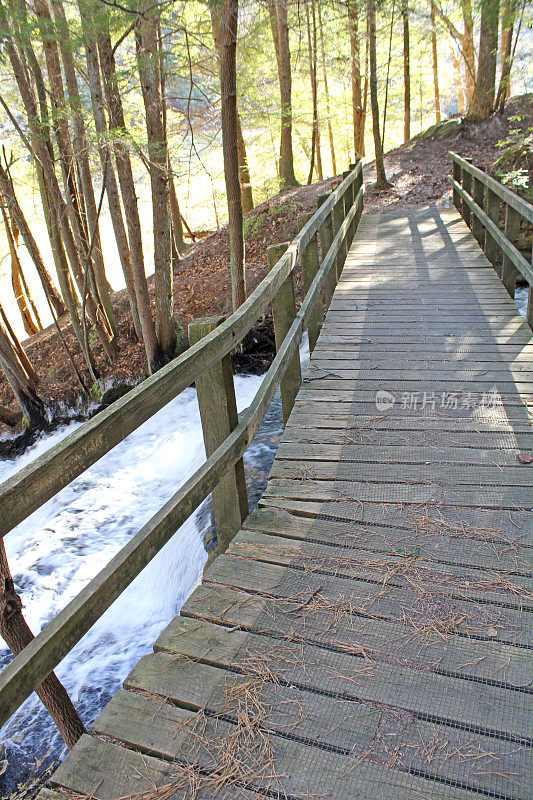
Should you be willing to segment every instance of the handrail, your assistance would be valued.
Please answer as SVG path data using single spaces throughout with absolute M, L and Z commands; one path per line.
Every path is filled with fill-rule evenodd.
M 294 354 L 297 350 L 301 335 L 330 273 L 335 268 L 336 256 L 345 240 L 353 233 L 361 212 L 363 197 L 362 170 L 360 161 L 357 166 L 308 222 L 260 285 L 269 301 L 262 302 L 257 290 L 249 297 L 247 310 L 240 309 L 196 346 L 193 351 L 203 370 L 228 354 L 239 340 L 233 332 L 238 329 L 240 338 L 247 334 L 251 309 L 264 308 L 273 298 L 273 286 L 279 287 L 294 268 L 297 256 L 311 241 L 320 226 L 356 181 L 357 193 L 351 206 L 318 270 L 296 315 L 254 399 L 231 434 L 173 496 L 81 591 L 72 601 L 49 622 L 35 638 L 0 674 L 0 726 L 4 723 L 30 694 L 57 665 L 149 562 L 214 488 L 226 472 L 239 460 L 254 437 Z M 163 384 L 167 386 L 167 376 L 171 374 L 181 387 L 185 379 L 167 367 Z M 178 360 L 188 376 L 184 387 L 189 385 L 190 360 Z M 158 375 L 140 385 L 152 391 Z M 114 406 L 121 413 L 132 405 L 118 401 Z M 56 469 L 60 456 L 55 452 L 49 461 Z M 127 420 L 125 428 L 130 432 L 140 425 Z M 216 355 L 212 356 L 207 349 L 214 341 Z M 164 405 L 150 399 L 150 409 Z M 16 486 L 27 479 L 25 471 Z M 137 405 L 142 393 L 137 391 L 135 396 Z M 90 453 L 87 457 L 93 463 L 95 459 Z M 98 427 L 89 425 L 89 429 L 98 431 Z
M 458 182 L 452 179 L 450 182 L 452 186 L 459 194 L 462 199 L 474 213 L 486 229 L 496 241 L 502 250 L 515 264 L 523 276 L 529 284 L 533 283 L 533 266 L 531 266 L 520 252 L 505 236 L 485 212 L 461 186 Z
M 475 166 L 454 152 L 450 151 L 451 158 L 464 170 L 469 173 L 496 194 L 503 201 L 515 210 L 526 220 L 533 223 L 533 207 L 510 189 Z
M 196 374 L 211 367 L 234 349 L 266 310 L 287 277 L 294 270 L 299 252 L 305 248 L 337 203 L 363 172 L 360 161 L 355 168 L 318 210 L 295 238 L 286 252 L 241 306 L 223 323 L 176 359 L 151 376 L 41 456 L 0 485 L 0 538 L 3 536 L 109 451 L 193 382 Z
M 464 158 L 450 151 L 454 174 L 447 178 L 453 190 L 453 203 L 465 221 L 472 229 L 473 234 L 483 248 L 487 259 L 493 264 L 510 296 L 514 298 L 518 271 L 531 287 L 533 283 L 533 258 L 531 265 L 517 247 L 522 220 L 533 224 L 533 206 Z M 529 291 L 526 321 L 533 329 L 533 292 Z M 505 222 L 503 233 L 499 226 L 501 206 L 503 202 Z M 502 257 L 500 266 L 500 252 Z

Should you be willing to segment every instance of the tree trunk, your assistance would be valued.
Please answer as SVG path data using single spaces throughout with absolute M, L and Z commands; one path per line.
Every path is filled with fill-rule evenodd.
M 513 31 L 515 21 L 517 5 L 516 0 L 505 0 L 502 13 L 501 54 L 501 73 L 499 86 L 495 103 L 495 109 L 502 113 L 504 109 L 506 99 L 510 97 L 511 92 L 510 71 L 511 71 Z
M 129 151 L 126 143 L 128 138 L 122 103 L 118 87 L 114 55 L 108 29 L 106 25 L 98 34 L 98 47 L 111 133 L 116 132 L 114 147 L 118 175 L 128 230 L 131 261 L 138 311 L 149 368 L 152 372 L 164 363 L 152 316 L 145 271 L 140 221 L 134 181 Z M 87 1 L 80 0 L 80 7 Z M 86 8 L 90 15 L 90 4 Z
M 246 299 L 244 256 L 243 216 L 239 175 L 237 123 L 236 55 L 238 12 L 238 0 L 223 0 L 220 49 L 221 112 L 224 168 L 229 221 L 230 259 L 233 310 L 237 309 Z
M 435 107 L 436 123 L 441 122 L 441 115 L 440 100 L 438 76 L 437 38 L 437 34 L 435 18 L 435 0 L 431 0 L 430 13 L 431 22 L 432 56 L 434 92 L 434 99 Z
M 27 624 L 22 613 L 22 602 L 15 589 L 13 580 L 10 572 L 3 540 L 0 544 L 0 634 L 13 653 L 17 655 L 35 638 Z M 50 714 L 66 744 L 71 749 L 86 731 L 65 689 L 54 673 L 50 673 L 35 691 Z
M 467 119 L 477 122 L 488 119 L 493 111 L 495 94 L 496 63 L 498 39 L 499 5 L 499 0 L 483 0 L 481 16 L 479 54 L 476 82 L 473 96 L 466 115 Z
M 352 106 L 354 141 L 354 149 L 356 159 L 362 156 L 362 144 L 364 140 L 364 129 L 363 106 L 362 85 L 360 63 L 360 50 L 358 26 L 358 9 L 356 0 L 348 0 L 348 21 L 350 42 L 351 58 L 351 72 Z
M 409 18 L 408 1 L 405 0 L 402 9 L 403 31 L 403 62 L 404 84 L 404 143 L 410 139 L 411 111 L 411 96 L 410 73 L 410 57 L 409 24 Z
M 466 99 L 467 106 L 470 105 L 474 92 L 476 71 L 475 60 L 474 31 L 474 25 L 471 0 L 461 0 L 461 4 L 464 24 L 464 32 L 460 40 L 465 67 Z
M 91 172 L 82 106 L 72 52 L 73 47 L 69 34 L 69 28 L 61 0 L 50 0 L 57 25 L 58 38 L 69 102 L 69 107 L 72 113 L 74 134 L 74 157 L 77 164 L 87 221 L 88 243 L 92 245 L 92 254 L 97 294 L 105 312 L 111 333 L 116 336 L 116 323 L 112 304 L 109 284 L 106 276 L 92 176 Z
M 88 21 L 84 4 L 80 1 L 79 6 L 84 41 L 87 71 L 95 128 L 99 141 L 98 147 L 103 175 L 105 172 L 106 191 L 111 220 L 122 269 L 125 279 L 126 289 L 134 326 L 137 337 L 141 342 L 143 337 L 139 316 L 131 259 L 130 249 L 125 227 L 111 149 L 108 143 L 108 130 L 104 108 L 104 100 L 99 67 L 97 45 Z
M 158 43 L 157 28 L 158 20 L 153 11 L 149 10 L 146 4 L 145 14 L 140 20 L 136 34 L 137 48 L 137 59 L 145 110 L 153 215 L 155 307 L 156 333 L 161 350 L 166 361 L 174 356 L 176 342 L 176 332 L 173 316 L 173 284 L 171 250 L 171 226 L 169 208 L 168 181 L 168 161 L 163 104 L 161 71 L 163 67 Z
M 458 112 L 460 115 L 464 115 L 466 108 L 465 94 L 464 85 L 461 72 L 460 60 L 455 53 L 453 45 L 451 47 L 451 58 L 454 70 L 454 77 L 457 91 L 458 107 Z
M 25 109 L 32 140 L 32 152 L 42 170 L 43 185 L 49 198 L 48 209 L 50 214 L 55 215 L 57 223 L 56 229 L 61 232 L 61 237 L 65 247 L 73 274 L 76 279 L 81 295 L 84 290 L 84 271 L 91 268 L 87 260 L 83 267 L 81 258 L 84 251 L 78 250 L 78 245 L 84 247 L 79 210 L 71 197 L 67 205 L 64 201 L 57 178 L 51 152 L 44 137 L 37 106 L 29 80 L 28 74 L 13 40 L 10 36 L 6 36 L 4 42 Z M 116 358 L 116 348 L 100 320 L 97 305 L 89 292 L 86 307 L 93 327 L 110 361 Z M 56 136 L 61 140 L 64 149 L 60 159 L 64 170 L 66 168 L 65 160 L 69 158 L 67 135 L 68 129 L 65 133 L 63 114 L 59 114 L 60 109 L 59 96 L 53 101 L 57 103 L 55 125 Z M 61 70 L 58 66 L 52 40 L 45 36 L 54 85 L 53 94 L 60 91 Z M 66 175 L 67 193 L 74 190 L 70 175 Z M 5 9 L 0 1 L 0 18 L 6 23 Z M 76 235 L 72 229 L 70 223 L 75 227 Z
M 294 172 L 294 164 L 292 138 L 292 91 L 291 64 L 287 4 L 287 0 L 269 0 L 270 7 L 274 6 L 277 22 L 277 40 L 274 35 L 274 42 L 276 51 L 280 91 L 281 111 L 280 165 L 279 168 L 281 188 L 283 189 L 298 185 Z M 271 10 L 271 24 L 273 19 Z
M 248 163 L 246 148 L 242 130 L 241 120 L 239 114 L 237 114 L 237 139 L 239 166 L 239 173 L 243 214 L 250 212 L 254 207 L 253 191 Z
M 388 54 L 385 87 L 385 92 L 383 114 L 383 123 L 381 136 L 382 148 L 385 148 L 385 138 L 387 115 L 388 107 L 389 87 L 390 69 L 392 57 L 392 45 L 394 24 L 395 4 L 395 0 L 393 0 L 391 8 L 390 30 L 389 37 Z
M 237 137 L 241 194 L 242 205 L 244 214 L 250 212 L 254 207 L 253 192 L 244 138 L 242 130 L 241 120 L 239 114 L 237 114 Z M 219 2 L 209 2 L 213 38 L 220 72 L 221 46 L 221 30 L 222 4 Z
M 23 324 L 25 332 L 30 336 L 38 332 L 42 327 L 37 324 L 38 315 L 34 318 L 26 296 L 22 282 L 22 269 L 17 250 L 17 246 L 18 230 L 13 226 L 6 209 L 6 202 L 4 197 L 2 196 L 0 201 L 2 205 L 2 215 L 11 258 L 11 265 L 12 287 Z M 35 306 L 33 306 L 34 313 L 36 314 Z
M 181 255 L 185 249 L 185 245 L 183 229 L 183 223 L 174 182 L 174 177 L 170 157 L 168 163 L 169 187 L 169 196 L 172 227 L 172 233 L 175 247 L 178 254 Z
M 317 33 L 315 4 L 314 0 L 309 0 L 306 4 L 306 20 L 308 47 L 309 67 L 312 97 L 312 143 L 310 163 L 310 169 L 307 183 L 311 184 L 316 161 L 316 167 L 317 177 L 319 181 L 323 180 L 322 162 L 320 148 L 320 138 L 318 112 L 317 62 Z M 309 12 L 309 2 L 311 5 L 311 16 Z
M 324 39 L 321 6 L 321 2 L 318 2 L 318 15 L 321 49 L 322 65 L 325 97 L 326 101 L 327 123 L 328 135 L 332 165 L 333 175 L 337 175 L 337 169 L 331 118 L 330 98 L 328 85 Z
M 380 133 L 377 75 L 376 40 L 376 0 L 367 0 L 367 8 L 369 35 L 370 79 L 370 93 L 375 151 L 376 177 L 377 188 L 381 190 L 386 190 L 390 185 L 386 176 L 383 155 L 382 143 Z
M 12 330 L 6 326 L 7 319 L 1 306 L 0 307 L 0 356 L 0 365 L 13 392 L 17 401 L 30 424 L 41 426 L 45 423 L 45 412 L 43 403 L 36 390 L 37 376 L 25 356 L 23 361 L 19 354 L 22 349 Z

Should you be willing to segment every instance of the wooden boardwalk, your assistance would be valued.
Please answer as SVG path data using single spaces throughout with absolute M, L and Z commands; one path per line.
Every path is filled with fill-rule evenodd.
M 282 441 L 262 501 L 224 555 L 217 558 L 184 607 L 127 678 L 124 685 L 58 770 L 51 785 L 101 800 L 117 800 L 126 796 L 311 800 L 342 798 L 431 800 L 497 797 L 530 800 L 532 793 L 532 571 L 533 439 L 531 428 L 533 346 L 531 333 L 459 215 L 428 208 L 405 213 L 363 216 Z

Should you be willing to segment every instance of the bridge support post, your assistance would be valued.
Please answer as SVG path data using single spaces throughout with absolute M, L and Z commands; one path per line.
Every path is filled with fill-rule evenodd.
M 520 216 L 518 212 L 510 206 L 506 204 L 505 211 L 505 236 L 513 245 L 518 241 L 520 230 Z M 510 296 L 514 299 L 516 284 L 516 278 L 517 270 L 513 263 L 505 253 L 503 253 L 502 274 L 502 281 Z
M 320 227 L 321 255 L 321 260 L 323 261 L 334 239 L 332 216 L 329 215 Z M 329 272 L 324 284 L 325 308 L 327 312 L 336 286 L 337 279 L 336 268 L 332 267 Z M 320 207 L 328 200 L 329 195 L 325 194 L 317 197 L 317 206 Z
M 454 161 L 452 163 L 452 173 L 453 179 L 456 183 L 460 184 L 462 183 L 461 176 L 462 170 L 460 165 Z M 462 207 L 462 200 L 458 192 L 454 187 L 453 192 L 453 203 L 455 207 L 461 216 L 463 216 Z
M 462 169 L 462 186 L 464 190 L 468 193 L 468 195 L 472 196 L 472 176 L 466 169 Z M 472 215 L 471 210 L 467 203 L 464 200 L 462 204 L 463 210 L 463 217 L 467 225 L 471 228 L 472 222 Z M 471 162 L 473 160 L 470 158 L 465 158 L 465 161 Z
M 498 226 L 500 206 L 500 199 L 490 188 L 486 187 L 485 189 L 484 210 L 493 222 Z M 498 253 L 499 249 L 496 241 L 487 230 L 485 233 L 485 246 L 484 248 L 487 259 L 491 262 L 497 272 Z
M 272 303 L 276 349 L 279 350 L 296 316 L 296 310 L 293 273 L 291 272 L 278 291 Z M 291 412 L 302 381 L 299 351 L 297 349 L 292 357 L 285 373 L 280 382 L 280 386 L 282 405 L 283 421 L 286 425 Z M 289 244 L 285 243 L 268 247 L 267 252 L 268 262 L 271 269 L 287 249 Z
M 230 355 L 227 355 L 217 364 L 204 372 L 195 379 L 206 453 L 208 458 L 231 433 L 238 423 L 237 409 Z M 224 553 L 249 512 L 243 460 L 241 458 L 226 474 L 212 492 L 214 514 L 217 532 L 218 546 L 220 553 Z M 188 330 L 190 345 L 194 344 L 211 332 L 224 321 L 225 316 L 194 320 L 189 326 Z
M 484 234 L 485 230 L 483 225 L 476 215 L 473 213 L 472 222 L 472 232 L 480 247 L 484 248 Z M 473 183 L 473 198 L 479 207 L 483 209 L 484 199 L 484 184 L 478 179 L 474 178 Z
M 301 259 L 304 289 L 306 295 L 318 271 L 319 265 L 318 246 L 317 235 L 315 234 L 301 254 Z M 320 294 L 310 314 L 308 324 L 309 349 L 312 354 L 315 347 L 323 322 L 323 304 L 322 297 Z M 301 228 L 307 223 L 312 216 L 312 213 L 305 213 L 299 219 Z
M 353 204 L 354 200 L 354 187 L 352 183 L 347 190 L 344 196 L 344 219 L 347 216 Z M 353 239 L 353 221 L 348 229 L 345 241 L 346 245 L 346 251 L 348 252 L 351 246 Z M 351 175 L 351 168 L 347 171 L 346 176 Z
M 354 201 L 357 196 L 364 183 L 363 178 L 363 173 L 362 168 L 359 174 L 354 182 L 353 187 L 353 193 Z M 362 214 L 363 204 L 361 203 L 354 219 L 353 228 L 352 241 L 354 237 Z M 356 163 L 353 168 L 357 167 L 362 160 L 361 158 L 358 158 Z
M 333 211 L 333 237 L 335 237 L 343 223 L 345 216 L 345 204 L 346 198 L 344 195 L 335 205 Z M 345 238 L 338 250 L 336 257 L 336 276 L 338 282 L 347 256 L 347 243 Z M 343 180 L 348 176 L 349 172 L 343 172 Z

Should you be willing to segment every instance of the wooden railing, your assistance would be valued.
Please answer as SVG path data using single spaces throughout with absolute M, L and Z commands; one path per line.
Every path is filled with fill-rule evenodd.
M 216 525 L 224 529 L 223 550 L 249 510 L 242 492 L 243 471 L 239 468 L 243 454 L 255 436 L 279 385 L 281 389 L 285 420 L 291 408 L 300 374 L 298 346 L 304 329 L 308 326 L 311 348 L 316 341 L 326 305 L 326 311 L 362 212 L 363 196 L 362 166 L 360 160 L 332 193 L 318 199 L 318 208 L 243 305 L 227 319 L 214 321 L 184 354 L 150 377 L 0 486 L 0 534 L 1 538 L 126 437 L 196 380 L 208 459 L 61 612 L 54 617 L 35 638 L 0 674 L 0 726 L 4 723 L 52 671 L 212 491 Z M 232 372 L 228 367 L 230 355 L 272 303 L 278 351 L 251 405 L 237 419 Z M 221 423 L 213 426 L 220 432 L 213 438 L 206 398 L 213 387 L 224 394 Z M 305 297 L 297 313 L 295 308 L 293 276 L 298 260 L 302 263 Z M 214 502 L 218 486 L 230 476 L 233 516 L 228 516 L 228 502 L 223 507 Z M 322 252 L 319 260 L 318 233 Z
M 516 247 L 522 223 L 533 224 L 533 207 L 505 186 L 475 166 L 468 160 L 450 151 L 453 172 L 449 179 L 453 192 L 453 203 L 471 229 L 473 234 L 483 249 L 488 259 L 496 268 L 509 294 L 514 298 L 517 274 L 519 272 L 531 287 L 533 283 L 533 256 L 531 264 Z M 526 320 L 533 329 L 533 291 L 529 291 Z M 500 229 L 499 224 L 501 217 L 504 222 L 504 232 Z

